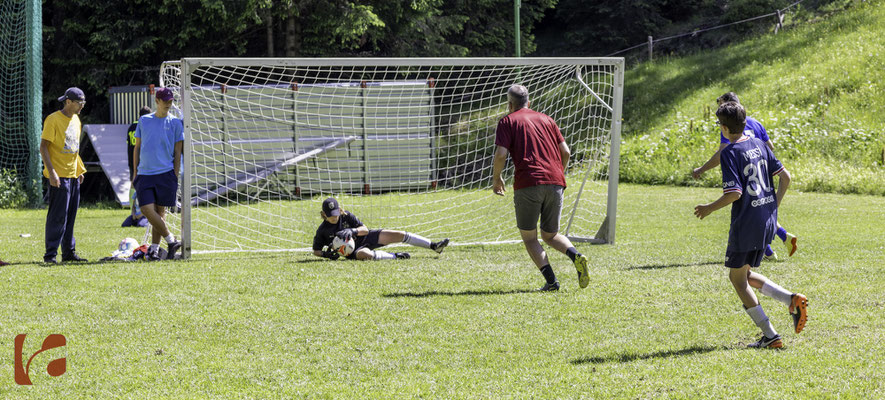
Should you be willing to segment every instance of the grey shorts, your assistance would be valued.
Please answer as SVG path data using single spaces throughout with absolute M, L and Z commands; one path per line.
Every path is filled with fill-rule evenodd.
M 533 230 L 537 228 L 539 217 L 540 217 L 540 229 L 549 233 L 557 233 L 559 229 L 560 216 L 563 202 L 563 187 L 558 185 L 537 185 L 514 191 L 514 202 L 517 227 L 521 230 Z

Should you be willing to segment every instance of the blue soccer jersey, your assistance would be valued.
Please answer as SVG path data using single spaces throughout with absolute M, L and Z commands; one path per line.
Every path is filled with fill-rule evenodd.
M 763 142 L 757 139 L 744 136 L 736 142 L 727 146 L 721 153 L 721 166 L 723 181 L 723 193 L 741 193 L 740 199 L 732 203 L 731 222 L 728 244 L 728 251 L 743 252 L 762 249 L 774 238 L 777 224 L 777 211 L 776 192 L 773 186 L 773 176 L 784 170 L 783 165 Z
M 746 119 L 746 125 L 743 134 L 746 136 L 757 138 L 763 142 L 769 142 L 770 140 L 766 130 L 762 124 L 758 121 L 748 116 Z M 731 142 L 720 133 L 720 142 L 723 144 L 728 144 Z

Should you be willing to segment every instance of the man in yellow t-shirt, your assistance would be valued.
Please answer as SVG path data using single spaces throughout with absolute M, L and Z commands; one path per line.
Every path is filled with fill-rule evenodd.
M 55 264 L 59 246 L 62 250 L 62 261 L 87 261 L 75 252 L 74 226 L 80 198 L 80 189 L 86 170 L 79 153 L 79 145 L 81 133 L 81 123 L 78 116 L 85 104 L 85 93 L 80 89 L 72 86 L 58 100 L 63 103 L 63 108 L 49 115 L 45 120 L 41 139 L 40 152 L 44 165 L 43 174 L 49 181 L 50 186 L 47 195 L 49 204 L 45 230 L 45 240 L 46 250 L 43 262 Z

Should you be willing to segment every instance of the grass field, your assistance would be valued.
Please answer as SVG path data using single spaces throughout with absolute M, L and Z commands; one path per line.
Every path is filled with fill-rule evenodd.
M 885 348 L 882 344 L 885 321 L 885 197 L 790 192 L 781 211 L 781 223 L 800 237 L 800 251 L 788 260 L 763 264 L 760 271 L 785 287 L 805 293 L 809 299 L 810 323 L 801 335 L 793 334 L 786 308 L 768 297 L 760 300 L 787 344 L 784 350 L 759 351 L 745 348 L 758 334 L 728 282 L 722 264 L 729 214 L 725 209 L 700 222 L 692 215 L 693 205 L 717 198 L 718 189 L 622 185 L 620 190 L 617 245 L 579 247 L 592 258 L 592 286 L 581 291 L 567 257 L 557 254 L 551 257 L 564 289 L 558 293 L 531 293 L 543 280 L 520 245 L 451 247 L 441 256 L 417 248 L 411 260 L 390 262 L 321 262 L 302 253 L 207 255 L 185 262 L 43 266 L 34 262 L 41 258 L 44 211 L 0 210 L 0 258 L 15 264 L 0 269 L 0 349 L 0 398 L 717 398 L 885 398 Z M 92 260 L 110 252 L 120 237 L 133 235 L 117 227 L 126 211 L 83 208 L 77 226 L 80 252 Z M 67 346 L 38 355 L 31 366 L 32 387 L 13 383 L 13 338 L 26 332 L 25 360 L 51 332 L 66 335 Z M 67 373 L 54 379 L 45 373 L 49 360 L 67 356 Z

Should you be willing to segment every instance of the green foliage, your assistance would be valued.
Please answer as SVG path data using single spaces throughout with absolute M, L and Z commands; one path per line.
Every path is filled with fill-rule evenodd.
M 9 353 L 15 336 L 26 332 L 25 359 L 38 350 L 43 337 L 54 332 L 68 337 L 66 351 L 36 357 L 29 371 L 34 386 L 17 386 L 11 381 L 12 354 L 8 354 L 3 399 L 128 397 L 141 399 L 174 398 L 543 399 L 727 398 L 740 399 L 829 398 L 876 399 L 885 391 L 885 347 L 881 346 L 885 252 L 881 251 L 885 225 L 870 215 L 885 209 L 885 197 L 788 192 L 779 220 L 799 238 L 799 252 L 787 259 L 779 242 L 773 245 L 784 261 L 764 263 L 757 271 L 784 287 L 809 296 L 809 324 L 801 334 L 793 333 L 787 307 L 764 295 L 758 297 L 776 330 L 784 336 L 785 348 L 776 352 L 745 348 L 760 332 L 743 310 L 722 266 L 729 221 L 729 210 L 720 210 L 701 222 L 692 216 L 693 205 L 719 197 L 719 189 L 623 185 L 619 187 L 618 240 L 614 246 L 575 243 L 591 260 L 591 285 L 581 290 L 568 257 L 550 249 L 547 254 L 563 288 L 559 293 L 531 293 L 544 282 L 522 245 L 450 246 L 442 255 L 412 247 L 395 247 L 412 252 L 412 260 L 376 262 L 325 261 L 303 252 L 204 254 L 189 262 L 41 265 L 45 211 L 0 209 L 0 258 L 15 264 L 0 268 L 0 291 L 10 300 L 0 310 L 0 337 Z M 88 209 L 77 215 L 77 252 L 93 260 L 110 254 L 124 236 L 140 237 L 142 230 L 118 227 L 128 211 Z M 46 374 L 46 362 L 66 355 L 68 373 L 55 379 Z M 409 202 L 409 196 L 389 197 L 390 202 Z M 513 204 L 490 194 L 504 208 Z M 516 235 L 515 225 L 499 227 Z M 303 223 L 319 224 L 316 216 Z
M 772 139 L 776 154 L 794 174 L 794 188 L 849 193 L 885 194 L 883 151 L 885 145 L 885 101 L 880 97 L 885 79 L 885 44 L 880 40 L 885 24 L 885 8 L 880 0 L 861 4 L 818 21 L 795 25 L 777 35 L 768 35 L 702 54 L 678 58 L 667 58 L 635 67 L 626 74 L 624 141 L 622 148 L 621 179 L 626 182 L 717 185 L 719 168 L 708 172 L 700 182 L 692 181 L 690 171 L 704 163 L 718 147 L 718 134 L 713 113 L 716 98 L 724 92 L 733 91 L 739 95 L 749 114 L 762 122 Z
M 27 204 L 28 200 L 28 194 L 21 182 L 19 176 L 15 170 L 4 169 L 0 169 L 0 209 L 13 208 L 21 207 Z

